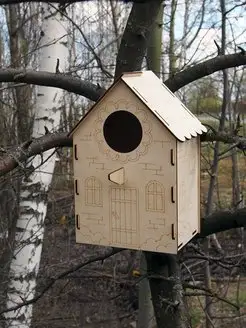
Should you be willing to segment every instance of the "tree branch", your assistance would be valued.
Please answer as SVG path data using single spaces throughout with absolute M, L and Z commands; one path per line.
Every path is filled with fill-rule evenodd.
M 25 162 L 29 157 L 40 154 L 50 149 L 58 147 L 72 147 L 72 138 L 68 138 L 66 133 L 56 133 L 52 134 L 47 134 L 40 138 L 33 140 L 28 141 L 14 148 L 6 150 L 4 154 L 0 159 L 0 177 L 11 171 L 15 168 L 21 164 L 19 163 Z
M 64 147 L 72 147 L 73 143 L 72 138 L 67 136 L 67 133 L 49 133 L 40 138 L 29 141 L 27 141 L 23 144 L 5 151 L 3 156 L 0 159 L 0 177 L 7 173 L 11 171 L 32 156 L 40 154 L 43 152 L 53 148 Z M 224 133 L 220 133 L 214 134 L 207 133 L 207 134 L 202 135 L 201 141 L 219 141 L 223 142 L 227 144 L 233 144 L 241 150 L 246 150 L 246 138 L 244 137 L 235 136 Z
M 208 294 L 212 297 L 217 298 L 219 300 L 224 302 L 237 309 L 238 311 L 240 308 L 240 306 L 223 297 L 219 296 L 216 292 L 214 292 L 211 290 L 201 286 L 198 286 L 187 283 L 183 283 L 184 288 L 187 288 L 195 290 L 203 291 L 207 294 Z M 188 293 L 185 294 L 188 296 Z
M 84 2 L 95 1 L 93 0 L 65 0 L 67 1 L 61 0 L 48 0 L 50 1 L 44 0 L 23 0 L 0 0 L 0 5 L 6 5 L 22 3 L 29 2 L 29 3 L 44 2 L 57 3 L 63 5 L 65 4 L 63 3 L 70 4 L 77 2 Z M 150 1 L 148 0 L 119 0 L 120 2 L 127 3 L 144 3 Z
M 201 233 L 194 238 L 203 238 L 211 234 L 220 232 L 236 228 L 245 227 L 246 225 L 246 208 L 242 208 L 234 211 L 229 210 L 216 212 L 206 218 L 201 219 Z
M 171 78 L 167 79 L 164 83 L 172 92 L 174 92 L 194 81 L 218 71 L 233 67 L 241 66 L 246 64 L 246 55 L 243 55 L 241 51 L 240 53 L 236 53 L 228 55 L 221 55 L 205 61 L 201 63 L 188 68 L 178 73 Z
M 85 97 L 93 101 L 97 101 L 100 97 L 105 92 L 105 88 L 98 88 L 98 86 L 67 74 L 59 74 L 41 71 L 35 72 L 37 71 L 8 68 L 10 69 L 0 69 L 0 82 L 15 82 L 39 85 L 60 88 L 65 90 Z M 240 66 L 246 64 L 246 56 L 241 52 L 229 55 L 217 56 L 200 64 L 195 65 L 177 74 L 173 77 L 165 81 L 165 83 L 170 90 L 174 92 L 186 85 L 196 80 L 220 70 L 226 69 L 227 68 Z M 125 64 L 119 62 L 117 70 L 118 74 L 125 69 L 129 71 L 134 63 L 129 59 Z M 129 57 L 130 46 L 123 51 L 128 53 L 128 59 Z M 140 57 L 137 58 L 140 64 Z M 120 61 L 119 57 L 117 61 Z
M 239 136 L 226 133 L 223 132 L 213 133 L 208 132 L 202 135 L 201 136 L 201 142 L 210 142 L 219 141 L 224 143 L 225 144 L 234 144 L 234 146 L 243 151 L 245 151 L 246 149 L 246 137 Z
M 70 92 L 72 92 L 85 97 L 96 102 L 103 93 L 104 93 L 105 89 L 99 89 L 98 86 L 91 83 L 72 76 L 71 75 L 51 73 L 49 72 L 41 71 L 35 72 L 37 71 L 10 68 L 6 69 L 0 69 L 0 82 L 18 82 L 43 86 L 60 88 Z
M 118 248 L 112 248 L 109 252 L 103 255 L 97 256 L 90 259 L 84 262 L 80 263 L 73 267 L 61 273 L 55 277 L 51 278 L 50 277 L 50 282 L 46 284 L 46 285 L 41 292 L 31 299 L 12 307 L 4 310 L 0 312 L 0 316 L 5 313 L 18 310 L 19 308 L 32 304 L 36 302 L 54 285 L 57 280 L 61 279 L 78 270 L 92 263 L 100 261 L 103 261 L 108 258 L 122 251 L 122 249 Z

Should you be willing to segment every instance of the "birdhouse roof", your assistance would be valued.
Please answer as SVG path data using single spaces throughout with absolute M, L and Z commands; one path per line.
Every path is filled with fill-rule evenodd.
M 145 71 L 141 72 L 124 73 L 104 94 L 100 99 L 104 98 L 108 91 L 120 81 L 123 81 L 132 91 L 149 109 L 156 117 L 160 121 L 164 124 L 164 125 L 178 140 L 183 141 L 190 139 L 207 131 L 206 127 L 202 125 L 200 121 L 186 107 L 164 84 L 152 71 Z M 70 136 L 89 113 L 93 110 L 94 105 L 89 112 L 85 115 L 70 133 Z

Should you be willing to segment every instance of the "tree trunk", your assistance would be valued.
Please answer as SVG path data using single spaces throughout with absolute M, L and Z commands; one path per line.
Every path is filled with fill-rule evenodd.
M 27 19 L 31 25 L 31 8 L 25 11 L 22 4 L 17 4 L 11 6 L 5 7 L 5 13 L 9 36 L 10 64 L 12 68 L 26 68 L 27 59 L 26 61 L 29 46 L 30 34 L 25 24 L 23 26 L 23 20 Z M 30 121 L 32 101 L 32 96 L 31 92 L 32 88 L 29 84 L 11 89 L 11 99 L 13 99 L 13 118 L 11 126 L 9 144 L 20 144 L 30 138 Z M 5 207 L 8 211 L 7 219 L 8 218 L 6 238 L 6 243 L 0 258 L 0 264 L 3 274 L 0 280 L 4 281 L 8 275 L 11 258 L 15 240 L 16 223 L 18 219 L 18 213 L 19 199 L 21 180 L 21 173 L 13 177 L 10 175 L 6 177 L 6 187 L 9 191 L 9 186 L 13 186 L 12 193 L 12 207 Z M 23 15 L 19 14 L 23 11 Z M 7 292 L 7 287 L 4 291 Z
M 153 25 L 150 35 L 149 41 L 147 49 L 147 63 L 148 69 L 152 70 L 160 78 L 161 57 L 162 51 L 162 39 L 163 21 L 163 17 L 164 5 L 162 5 L 157 16 L 156 20 Z M 149 282 L 150 281 L 146 278 L 140 282 L 139 287 L 139 304 L 138 319 L 137 328 L 150 328 L 155 326 L 156 322 L 154 314 L 153 304 L 151 296 L 151 292 Z M 140 270 L 142 275 L 145 275 L 147 272 L 147 265 L 144 251 L 141 255 L 141 259 Z
M 178 256 L 154 253 L 146 253 L 146 255 L 148 266 L 148 273 L 150 277 L 150 285 L 155 314 L 157 325 L 157 327 L 174 328 L 186 328 L 191 327 L 188 317 L 188 309 L 185 303 L 184 293 L 181 278 L 180 266 L 178 262 Z
M 244 201 L 241 193 L 240 178 L 240 173 L 238 156 L 237 149 L 233 148 L 231 152 L 232 170 L 232 208 L 236 210 L 244 207 Z M 238 120 L 241 114 L 236 109 L 238 105 L 239 100 L 241 93 L 241 87 L 243 80 L 244 72 L 242 72 L 238 85 L 236 92 L 235 103 L 230 113 L 230 117 L 231 133 L 237 135 L 239 131 L 240 127 L 241 123 Z M 240 239 L 238 243 L 240 246 L 240 250 L 243 255 L 244 252 L 244 227 L 236 229 Z M 234 268 L 234 272 L 238 272 L 238 268 Z M 236 77 L 236 71 L 234 75 Z
M 147 277 L 143 279 L 142 279 L 139 284 L 138 305 L 139 303 L 138 315 L 137 328 L 150 328 L 155 327 L 156 323 L 153 305 L 150 287 L 149 281 Z M 145 253 L 141 253 L 140 271 L 142 275 L 146 275 L 147 273 L 147 264 L 145 256 Z
M 172 0 L 171 5 L 171 13 L 170 22 L 169 41 L 169 76 L 171 77 L 175 74 L 176 68 L 176 58 L 174 46 L 175 36 L 174 32 L 175 28 L 175 19 L 177 4 L 177 0 Z
M 53 156 L 53 150 L 49 150 L 41 156 L 36 156 L 26 168 L 30 170 L 30 174 L 22 183 L 20 197 L 20 212 L 16 227 L 15 244 L 10 270 L 10 279 L 7 306 L 8 309 L 17 304 L 32 298 L 35 294 L 36 282 L 40 262 L 44 232 L 44 220 L 46 215 L 47 205 L 47 193 L 50 185 L 55 164 L 55 156 Z M 50 10 L 47 4 L 43 4 L 43 20 L 41 33 L 40 70 L 54 72 L 57 66 L 57 57 L 60 61 L 59 70 L 64 70 L 68 57 L 68 53 L 66 45 L 67 39 L 66 23 L 59 13 L 54 14 L 54 10 Z M 60 124 L 60 102 L 64 91 L 55 88 L 39 87 L 35 113 L 35 118 L 32 136 L 34 138 L 39 137 L 48 131 L 54 130 Z M 7 312 L 6 317 L 9 327 L 29 328 L 31 324 L 32 309 L 32 305 L 28 305 L 16 311 Z
M 179 263 L 177 263 L 177 256 L 163 254 L 149 253 L 145 252 L 142 256 L 143 271 L 146 270 L 144 261 L 143 256 L 146 256 L 147 268 L 148 273 L 152 273 L 157 276 L 162 276 L 162 278 L 153 278 L 149 279 L 149 284 L 147 279 L 143 280 L 140 286 L 139 298 L 139 327 L 153 327 L 155 321 L 158 327 L 166 327 L 185 328 L 189 327 L 188 317 L 187 316 L 188 312 L 184 305 L 183 290 L 181 282 L 180 270 Z M 160 9 L 155 23 L 151 32 L 147 52 L 147 61 L 148 69 L 152 70 L 158 76 L 160 76 L 162 45 L 163 13 L 164 5 Z M 174 48 L 174 18 L 177 4 L 175 0 L 172 3 L 172 21 L 173 25 L 170 29 L 170 69 L 171 69 L 170 73 L 174 71 L 175 65 Z M 150 299 L 150 291 L 151 289 L 152 301 L 153 306 L 151 306 Z M 152 313 L 155 313 L 155 320 L 151 319 Z
M 19 4 L 13 5 L 6 8 L 9 36 L 10 43 L 11 67 L 15 68 L 26 67 L 26 59 L 28 51 L 28 42 L 26 38 L 28 38 L 24 30 L 22 19 L 24 19 L 20 14 L 21 9 Z M 31 85 L 25 85 L 27 86 L 17 87 L 13 90 L 14 96 L 14 101 L 16 109 L 17 136 L 16 144 L 22 143 L 30 138 L 30 121 L 31 95 Z
M 214 148 L 214 153 L 213 160 L 211 168 L 211 175 L 208 192 L 205 216 L 209 216 L 212 212 L 213 208 L 213 200 L 217 177 L 218 172 L 219 154 L 219 142 L 216 142 Z M 221 110 L 221 114 L 219 126 L 219 132 L 223 132 L 225 125 L 226 113 L 228 104 L 229 92 L 228 70 L 223 70 L 223 98 Z M 221 45 L 220 54 L 223 55 L 225 54 L 226 39 L 226 13 L 225 4 L 224 0 L 220 0 L 221 13 L 222 17 L 221 36 Z M 213 328 L 212 318 L 213 314 L 212 307 L 212 298 L 209 296 L 205 296 L 206 321 L 206 328 Z M 209 262 L 207 260 L 205 271 L 205 286 L 207 289 L 211 289 L 211 275 Z M 205 246 L 205 250 L 209 256 L 210 240 L 211 238 L 214 242 L 217 250 L 222 251 L 221 247 L 218 243 L 215 234 L 210 237 L 208 237 Z
M 156 20 L 153 25 L 150 35 L 147 50 L 147 65 L 148 69 L 153 71 L 159 78 L 160 76 L 161 59 L 162 51 L 162 41 L 163 21 L 164 5 L 163 3 L 158 13 Z
M 116 62 L 115 79 L 116 79 L 124 72 L 137 71 L 141 70 L 144 56 L 145 56 L 150 34 L 154 23 L 162 5 L 162 0 L 150 0 L 145 3 L 134 3 L 128 19 L 126 27 L 122 37 L 120 48 L 118 53 Z

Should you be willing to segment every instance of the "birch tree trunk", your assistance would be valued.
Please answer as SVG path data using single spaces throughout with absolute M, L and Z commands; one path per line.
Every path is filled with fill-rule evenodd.
M 49 150 L 41 156 L 37 156 L 28 163 L 26 163 L 26 168 L 31 174 L 22 181 L 20 196 L 20 211 L 16 226 L 15 245 L 12 260 L 10 267 L 10 279 L 7 306 L 9 308 L 30 299 L 34 297 L 37 281 L 37 277 L 41 256 L 44 232 L 44 221 L 47 209 L 47 193 L 51 182 L 55 164 L 54 150 Z M 61 17 L 60 13 L 50 9 L 47 4 L 43 4 L 42 21 L 42 25 L 40 37 L 40 70 L 53 72 L 57 70 L 57 60 L 59 57 L 59 70 L 63 72 L 68 59 L 66 20 Z M 34 123 L 32 137 L 35 138 L 39 137 L 48 131 L 53 131 L 60 123 L 60 104 L 63 94 L 62 90 L 54 88 L 49 88 L 40 86 L 38 89 Z M 7 327 L 29 328 L 31 324 L 32 310 L 32 305 L 28 305 L 17 310 L 6 313 Z

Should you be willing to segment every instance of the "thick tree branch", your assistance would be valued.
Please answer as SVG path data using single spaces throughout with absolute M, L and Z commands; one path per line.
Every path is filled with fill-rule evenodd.
M 124 72 L 138 71 L 141 70 L 143 61 L 146 51 L 151 30 L 159 12 L 163 0 L 150 0 L 142 3 L 134 3 L 125 28 L 122 38 L 116 62 L 115 79 L 121 75 Z
M 8 68 L 10 69 L 0 69 L 0 82 L 15 82 L 39 85 L 60 88 L 65 90 L 85 97 L 93 101 L 97 101 L 106 90 L 102 88 L 98 88 L 98 86 L 67 74 L 59 74 L 41 71 L 35 72 L 37 71 Z M 246 64 L 246 55 L 244 55 L 240 52 L 234 54 L 221 56 L 217 56 L 200 64 L 195 65 L 177 74 L 173 77 L 165 81 L 165 84 L 174 92 L 186 85 L 198 79 L 223 69 L 233 67 L 241 66 Z M 129 59 L 125 64 L 119 62 L 117 70 L 118 74 L 123 70 L 121 69 L 131 70 L 131 66 L 133 65 L 133 61 Z M 129 47 L 124 49 L 128 54 L 131 48 Z M 140 57 L 138 57 L 139 62 L 140 64 Z
M 98 88 L 98 86 L 70 75 L 53 73 L 42 71 L 35 72 L 37 71 L 18 69 L 9 68 L 7 69 L 0 69 L 0 82 L 18 82 L 38 85 L 52 87 L 60 88 L 70 92 L 72 92 L 85 97 L 96 102 L 102 94 L 106 90 Z
M 5 150 L 4 155 L 0 159 L 0 177 L 11 171 L 22 163 L 26 161 L 29 157 L 40 154 L 50 149 L 60 147 L 72 147 L 72 138 L 68 138 L 66 133 L 55 133 L 53 134 L 47 134 L 40 138 L 34 140 L 28 141 L 23 144 L 11 149 Z
M 207 236 L 211 234 L 220 232 L 236 228 L 245 227 L 246 225 L 246 208 L 242 208 L 234 211 L 229 211 L 231 210 L 226 211 L 216 212 L 206 218 L 203 218 L 201 222 L 201 232 L 196 238 L 202 237 L 202 238 Z
M 238 53 L 233 53 L 235 54 L 217 56 L 211 59 L 205 61 L 199 64 L 197 64 L 182 71 L 165 81 L 165 85 L 173 92 L 174 92 L 192 82 L 206 76 L 218 71 L 233 67 L 241 66 L 246 64 L 246 56 L 242 52 Z
M 72 138 L 67 136 L 67 133 L 50 133 L 40 138 L 25 142 L 25 143 L 14 148 L 9 149 L 5 151 L 0 159 L 0 176 L 2 176 L 15 168 L 32 156 L 40 154 L 43 152 L 53 148 L 64 147 L 72 147 L 73 143 Z M 246 150 L 246 137 L 233 136 L 225 133 L 216 134 L 212 134 L 208 133 L 203 135 L 201 141 L 219 141 L 223 142 L 227 144 L 233 144 L 241 150 Z
M 246 137 L 239 136 L 226 133 L 222 132 L 214 133 L 207 132 L 209 133 L 204 134 L 201 136 L 201 140 L 202 142 L 206 142 L 211 141 L 209 142 L 219 141 L 224 143 L 225 144 L 232 144 L 240 150 L 245 151 L 246 149 Z
M 48 0 L 40 0 L 42 1 L 36 0 L 0 0 L 0 5 L 5 5 L 22 3 L 29 2 L 29 3 L 42 2 L 58 3 L 59 4 L 64 5 L 64 3 L 69 4 L 71 4 L 77 2 L 91 2 L 95 0 L 69 0 L 63 1 L 65 0 L 52 0 L 46 1 Z M 144 3 L 150 1 L 148 0 L 117 0 L 124 3 Z

